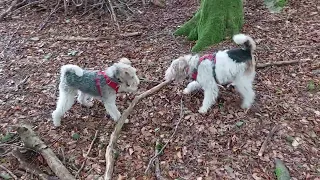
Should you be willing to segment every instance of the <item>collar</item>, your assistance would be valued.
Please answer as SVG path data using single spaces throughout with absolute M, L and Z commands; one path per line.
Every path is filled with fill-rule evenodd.
M 102 96 L 101 87 L 100 78 L 98 76 L 101 75 L 103 76 L 105 80 L 107 85 L 116 91 L 116 93 L 118 92 L 119 88 L 119 87 L 118 83 L 114 81 L 108 76 L 106 74 L 104 71 L 98 71 L 97 74 L 97 77 L 95 79 L 95 83 L 100 95 L 101 96 Z
M 213 61 L 214 64 L 216 64 L 216 58 L 215 54 L 206 54 L 200 57 L 196 68 L 194 68 L 191 76 L 193 80 L 196 80 L 197 78 L 198 73 L 197 69 L 199 65 L 200 65 L 203 60 L 208 60 Z

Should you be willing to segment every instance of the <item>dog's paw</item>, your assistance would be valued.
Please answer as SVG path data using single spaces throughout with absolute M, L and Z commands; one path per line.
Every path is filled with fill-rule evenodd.
M 250 109 L 251 105 L 250 103 L 242 103 L 241 106 L 242 109 Z
M 202 107 L 197 111 L 202 114 L 206 114 L 208 110 L 207 108 Z
M 190 94 L 190 92 L 188 88 L 186 88 L 183 90 L 183 94 L 187 94 L 185 95 Z

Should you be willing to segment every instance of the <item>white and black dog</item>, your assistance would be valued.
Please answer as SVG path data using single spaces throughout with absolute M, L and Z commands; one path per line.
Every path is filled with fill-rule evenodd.
M 220 51 L 214 54 L 205 55 L 201 57 L 198 55 L 185 55 L 174 60 L 166 71 L 165 78 L 167 80 L 182 80 L 187 77 L 191 77 L 194 81 L 190 82 L 184 90 L 183 93 L 188 94 L 195 90 L 202 88 L 204 91 L 204 98 L 202 106 L 199 110 L 199 112 L 205 114 L 212 105 L 214 104 L 219 92 L 218 85 L 221 84 L 232 84 L 241 95 L 243 99 L 241 107 L 245 109 L 249 109 L 254 101 L 255 95 L 252 85 L 255 75 L 255 62 L 253 53 L 256 48 L 256 45 L 253 39 L 249 36 L 242 34 L 233 35 L 233 39 L 236 44 L 244 45 L 244 48 L 240 48 L 228 50 Z

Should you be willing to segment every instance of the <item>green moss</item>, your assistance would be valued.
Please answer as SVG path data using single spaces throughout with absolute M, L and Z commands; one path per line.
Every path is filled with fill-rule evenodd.
M 204 50 L 212 45 L 220 42 L 226 38 L 224 37 L 235 35 L 233 34 L 239 33 L 243 25 L 243 9 L 242 0 L 202 0 L 201 3 L 200 8 L 195 15 L 174 33 L 175 35 L 186 36 L 188 40 L 197 40 L 196 45 L 192 48 L 192 52 L 198 52 Z

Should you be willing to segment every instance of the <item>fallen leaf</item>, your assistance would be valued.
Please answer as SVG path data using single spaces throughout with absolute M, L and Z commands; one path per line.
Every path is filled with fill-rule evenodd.
M 133 148 L 129 148 L 129 155 L 132 155 L 134 152 Z

